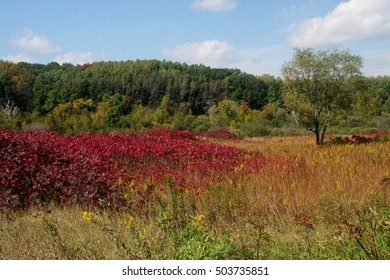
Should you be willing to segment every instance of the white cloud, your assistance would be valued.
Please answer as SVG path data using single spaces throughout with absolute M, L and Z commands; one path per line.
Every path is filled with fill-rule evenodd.
M 35 34 L 34 33 L 34 32 L 28 29 L 24 29 L 20 36 L 13 41 L 14 45 L 15 45 L 19 48 L 26 51 L 33 51 L 43 53 L 50 53 L 60 51 L 60 47 L 57 46 L 53 43 L 49 41 L 46 37 Z
M 213 11 L 219 12 L 233 10 L 236 6 L 236 1 L 234 0 L 194 0 L 194 1 L 191 6 L 191 8 L 200 10 Z
M 27 54 L 18 54 L 16 55 L 9 55 L 3 58 L 3 60 L 12 62 L 16 63 L 20 62 L 35 63 L 36 61 L 36 59 Z
M 280 57 L 272 54 L 276 51 L 284 52 L 283 46 L 273 46 L 272 48 L 262 49 L 258 48 L 244 49 L 237 50 L 236 48 L 227 42 L 216 40 L 210 40 L 197 43 L 188 43 L 179 45 L 172 49 L 163 49 L 162 54 L 166 57 L 176 61 L 183 62 L 190 64 L 202 64 L 216 68 L 236 68 L 248 73 L 256 75 L 269 74 L 280 76 L 279 69 L 282 62 Z
M 288 39 L 289 44 L 293 46 L 304 46 L 311 47 L 331 45 L 335 45 L 347 42 L 356 41 L 377 39 L 390 38 L 390 1 L 386 0 L 350 0 L 340 4 L 331 12 L 324 17 L 314 18 L 303 22 L 300 26 L 299 30 L 292 34 Z
M 226 42 L 221 41 L 217 40 L 209 40 L 198 43 L 187 43 L 176 46 L 174 49 L 164 49 L 162 52 L 164 56 L 172 58 L 179 61 L 188 63 L 193 64 L 204 64 L 213 67 L 224 67 L 228 65 L 237 60 L 236 54 L 233 46 Z
M 363 73 L 367 76 L 374 76 L 383 75 L 386 73 L 390 73 L 390 51 L 387 49 L 368 49 L 362 53 L 363 58 L 365 62 L 364 65 L 363 69 Z
M 269 75 L 281 76 L 280 69 L 284 61 L 286 56 L 289 56 L 290 49 L 286 48 L 283 44 L 280 45 L 274 45 L 267 47 L 260 48 L 244 49 L 239 51 L 240 60 L 233 64 L 234 68 L 237 68 L 249 73 L 256 75 L 271 74 Z
M 79 64 L 80 65 L 93 62 L 93 56 L 91 52 L 69 52 L 62 55 L 55 57 L 54 61 L 60 64 L 66 63 L 70 63 L 75 65 Z

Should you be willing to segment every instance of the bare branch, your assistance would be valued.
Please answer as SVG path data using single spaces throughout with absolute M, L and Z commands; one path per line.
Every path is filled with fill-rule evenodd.
M 6 103 L 1 106 L 0 107 L 0 111 L 1 115 L 7 119 L 12 121 L 17 119 L 21 116 L 19 108 L 16 106 L 15 105 L 12 101 L 8 100 Z

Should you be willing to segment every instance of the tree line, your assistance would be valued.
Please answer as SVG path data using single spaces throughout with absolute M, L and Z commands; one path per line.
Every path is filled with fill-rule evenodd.
M 156 127 L 163 127 L 201 131 L 222 128 L 247 136 L 295 134 L 300 130 L 292 110 L 284 95 L 289 85 L 288 80 L 268 75 L 257 76 L 245 73 L 237 69 L 216 69 L 201 65 L 189 65 L 182 63 L 154 60 L 135 60 L 137 61 L 99 62 L 91 64 L 78 65 L 51 63 L 47 64 L 15 63 L 0 60 L 0 128 L 18 130 L 40 128 L 51 129 L 60 133 L 76 134 L 87 131 L 94 132 L 107 132 L 123 130 L 141 130 Z M 390 109 L 390 77 L 359 77 L 342 84 L 350 94 L 344 96 L 344 110 L 332 115 L 333 122 L 341 128 L 349 129 L 359 127 L 370 129 L 388 129 Z
M 133 103 L 139 102 L 144 106 L 156 108 L 165 94 L 169 93 L 173 101 L 178 104 L 182 102 L 188 103 L 192 111 L 196 115 L 205 114 L 211 106 L 224 99 L 228 99 L 247 102 L 252 109 L 260 109 L 273 98 L 278 98 L 281 80 L 275 79 L 266 81 L 253 75 L 244 73 L 237 69 L 215 69 L 202 65 L 190 65 L 164 61 L 152 60 L 136 60 L 138 61 L 104 62 L 74 66 L 70 64 L 60 65 L 54 62 L 46 65 L 23 63 L 14 64 L 2 61 L 0 67 L 0 103 L 10 99 L 23 111 L 37 110 L 41 114 L 47 113 L 60 103 L 69 102 L 79 99 L 91 99 L 95 102 L 101 102 L 105 95 L 113 95 L 117 93 L 125 96 Z

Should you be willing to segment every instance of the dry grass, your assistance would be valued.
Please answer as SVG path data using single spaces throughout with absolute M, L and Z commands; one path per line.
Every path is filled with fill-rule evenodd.
M 269 164 L 260 173 L 248 175 L 245 165 L 239 166 L 221 182 L 202 194 L 186 190 L 179 190 L 171 185 L 167 194 L 154 193 L 146 204 L 133 207 L 124 213 L 94 212 L 95 221 L 88 221 L 82 219 L 82 212 L 87 210 L 76 206 L 63 209 L 53 208 L 51 212 L 34 210 L 23 213 L 2 213 L 0 219 L 0 259 L 173 259 L 177 258 L 198 259 L 204 258 L 285 259 L 390 259 L 390 142 L 372 143 L 365 145 L 336 145 L 317 147 L 311 137 L 254 139 L 248 141 L 223 142 L 227 145 L 234 145 L 244 149 L 260 151 L 265 156 L 284 160 L 286 164 L 278 165 Z

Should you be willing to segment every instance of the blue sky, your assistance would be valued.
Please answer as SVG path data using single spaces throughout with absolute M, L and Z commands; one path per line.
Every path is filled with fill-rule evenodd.
M 243 71 L 257 75 L 268 74 L 279 76 L 282 64 L 292 58 L 294 47 L 334 48 L 349 49 L 351 53 L 362 56 L 365 64 L 363 71 L 367 76 L 390 75 L 390 0 L 276 0 L 272 1 L 260 0 L 113 0 L 109 1 L 97 0 L 6 0 L 1 3 L 2 15 L 0 19 L 0 59 L 17 62 L 21 61 L 43 63 L 51 62 L 81 64 L 86 62 L 116 60 L 154 59 L 184 62 L 189 64 L 200 63 L 213 67 L 239 68 Z

